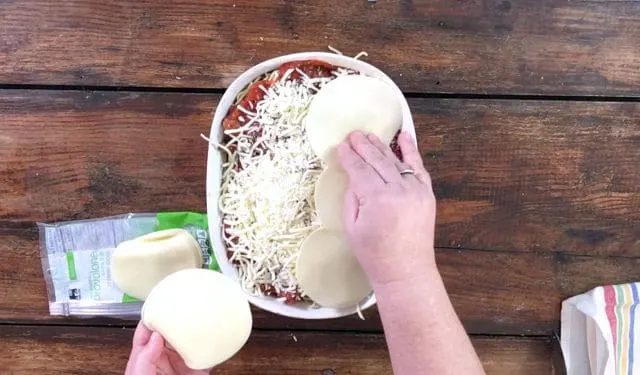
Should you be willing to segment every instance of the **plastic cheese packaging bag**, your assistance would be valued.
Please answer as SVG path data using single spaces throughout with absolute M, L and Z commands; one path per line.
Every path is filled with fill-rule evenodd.
M 196 240 L 202 251 L 203 268 L 218 269 L 210 244 L 206 215 L 192 212 L 173 212 L 152 214 L 128 214 L 98 219 L 62 222 L 50 224 L 39 223 L 41 260 L 48 293 L 50 315 L 114 316 L 135 319 L 140 316 L 142 302 L 122 292 L 112 278 L 111 267 L 111 257 L 115 249 L 120 243 L 149 233 L 167 229 L 182 228 L 189 232 Z

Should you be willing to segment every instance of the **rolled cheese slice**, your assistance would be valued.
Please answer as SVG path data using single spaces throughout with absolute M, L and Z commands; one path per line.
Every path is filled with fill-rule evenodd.
M 154 287 L 144 304 L 142 311 L 142 320 L 146 327 L 160 334 L 171 347 L 182 357 L 189 368 L 196 370 L 211 368 L 227 360 L 240 350 L 250 336 L 252 325 L 252 317 L 247 297 L 236 282 L 217 272 L 205 269 L 186 269 L 171 274 Z
M 201 250 L 196 240 L 185 229 L 170 229 L 151 233 L 119 244 L 112 255 L 111 262 L 111 269 L 112 277 L 117 286 L 125 293 L 138 299 L 144 300 L 154 286 L 171 273 L 188 268 L 201 268 L 203 262 Z
M 389 144 L 402 125 L 402 109 L 400 100 L 393 87 L 379 79 L 361 75 L 348 75 L 339 77 L 325 85 L 314 97 L 304 120 L 307 134 L 311 147 L 317 156 L 326 162 L 335 158 L 334 149 L 339 144 L 353 131 L 359 131 L 376 134 L 384 144 Z
M 320 175 L 316 183 L 314 196 L 316 209 L 319 219 L 325 228 L 337 230 L 342 230 L 343 226 L 343 211 L 345 195 L 348 182 L 348 177 L 340 165 L 329 165 Z
M 318 304 L 324 307 L 335 308 L 351 307 L 355 306 L 371 293 L 372 289 L 367 277 L 350 249 L 342 233 L 322 228 L 311 233 L 303 242 L 300 249 L 296 274 L 300 285 L 305 294 Z

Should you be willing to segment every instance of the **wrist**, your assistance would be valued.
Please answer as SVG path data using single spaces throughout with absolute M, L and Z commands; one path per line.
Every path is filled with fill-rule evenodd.
M 434 259 L 429 259 L 429 256 L 421 259 L 408 259 L 401 261 L 397 261 L 392 264 L 388 264 L 384 267 L 380 268 L 364 267 L 374 291 L 391 288 L 392 289 L 414 284 L 424 284 L 428 285 L 433 282 L 441 279 Z
M 415 300 L 417 298 L 421 299 L 424 306 L 435 306 L 440 305 L 449 298 L 445 288 L 444 283 L 440 274 L 435 266 L 424 270 L 421 274 L 410 277 L 385 281 L 387 282 L 372 282 L 372 286 L 376 296 L 377 302 L 380 308 L 385 305 L 388 308 L 394 308 Z

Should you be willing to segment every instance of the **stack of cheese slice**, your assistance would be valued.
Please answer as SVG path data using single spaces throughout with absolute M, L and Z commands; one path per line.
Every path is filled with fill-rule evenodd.
M 365 274 L 350 248 L 344 234 L 343 213 L 343 204 L 349 178 L 338 163 L 335 149 L 352 131 L 360 131 L 374 134 L 386 144 L 390 143 L 402 124 L 402 108 L 395 91 L 391 86 L 378 79 L 361 75 L 340 76 L 324 86 L 314 98 L 310 105 L 305 121 L 306 132 L 313 150 L 326 167 L 320 176 L 315 187 L 315 207 L 323 227 L 310 234 L 301 246 L 296 269 L 297 279 L 305 294 L 322 307 L 341 308 L 356 306 L 370 294 L 372 289 Z
M 191 369 L 207 369 L 226 361 L 242 348 L 251 334 L 252 318 L 249 304 L 245 294 L 236 282 L 217 272 L 205 269 L 186 269 L 171 274 L 154 287 L 145 302 L 142 312 L 142 320 L 146 327 L 161 334 L 173 349 L 177 351 Z
M 202 267 L 203 260 L 200 246 L 191 234 L 183 229 L 170 229 L 150 233 L 127 241 L 120 242 L 111 257 L 111 271 L 113 279 L 117 286 L 125 293 L 140 300 L 145 300 L 154 286 L 167 276 L 179 270 Z
M 167 343 L 180 354 L 191 369 L 205 369 L 210 368 L 230 358 L 245 344 L 251 331 L 252 318 L 247 297 L 236 282 L 217 272 L 201 268 L 203 263 L 201 249 L 190 233 L 183 229 L 169 229 L 148 234 L 119 244 L 111 258 L 111 270 L 113 279 L 120 289 L 129 295 L 145 301 L 142 310 L 142 320 L 146 327 L 161 334 Z

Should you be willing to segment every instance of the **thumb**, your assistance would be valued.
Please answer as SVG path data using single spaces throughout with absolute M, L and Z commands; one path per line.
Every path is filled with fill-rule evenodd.
M 148 375 L 155 375 L 157 363 L 164 349 L 164 341 L 160 334 L 153 332 L 147 344 L 141 350 L 137 358 L 137 364 L 136 368 L 140 370 L 140 374 Z

